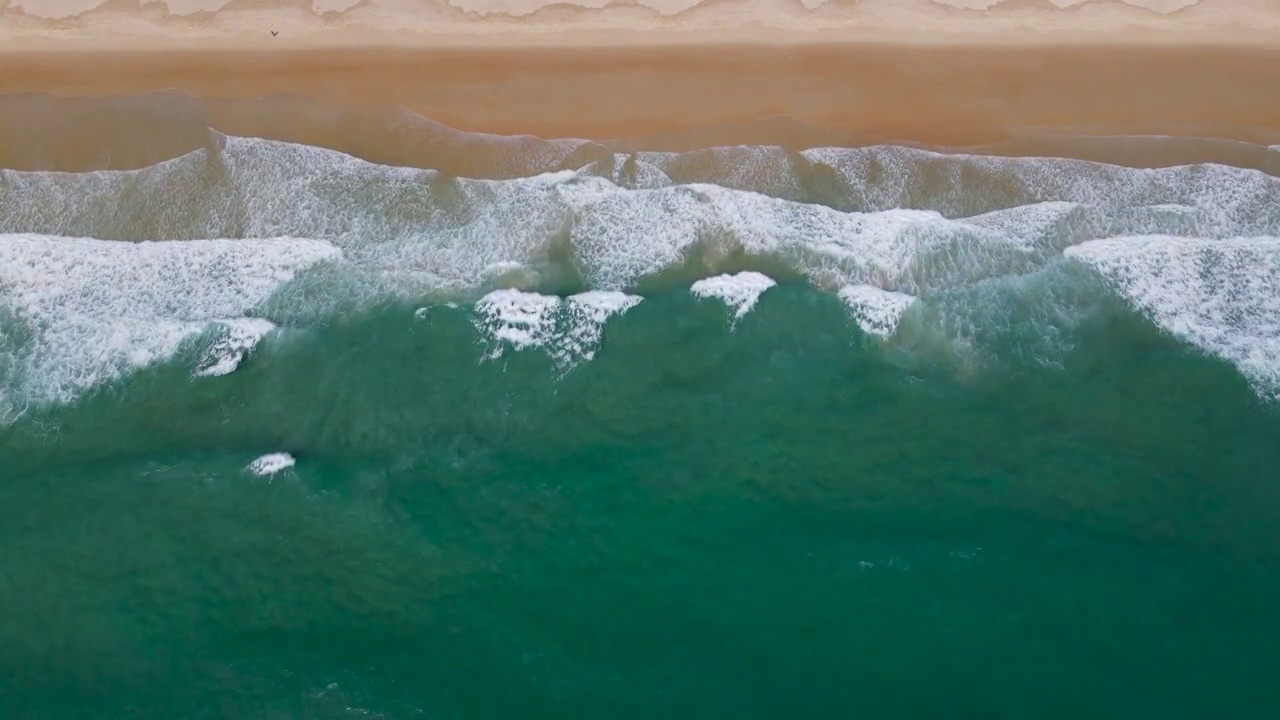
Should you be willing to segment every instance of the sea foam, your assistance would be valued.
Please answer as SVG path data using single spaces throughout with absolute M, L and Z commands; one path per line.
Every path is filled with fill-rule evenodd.
M 580 168 L 505 180 L 456 179 L 431 170 L 379 165 L 326 149 L 248 138 L 217 136 L 209 147 L 141 170 L 70 174 L 0 171 L 0 231 L 90 236 L 111 240 L 313 237 L 341 260 L 323 273 L 311 273 L 297 303 L 272 303 L 272 321 L 300 324 L 370 298 L 460 297 L 493 286 L 547 287 L 571 278 L 609 296 L 568 299 L 532 293 L 488 296 L 475 309 L 492 355 L 539 345 L 568 365 L 594 353 L 604 319 L 628 309 L 602 298 L 625 298 L 640 282 L 682 267 L 675 277 L 702 276 L 695 292 L 710 292 L 711 278 L 732 270 L 755 273 L 779 267 L 843 298 L 866 333 L 890 335 L 908 306 L 982 297 L 962 290 L 1005 279 L 1036 277 L 1074 247 L 1100 239 L 1151 236 L 1215 239 L 1280 236 L 1280 180 L 1262 172 L 1212 164 L 1139 169 L 1083 160 L 950 154 L 903 147 L 818 148 L 796 153 L 774 148 L 715 148 L 689 153 L 641 153 L 591 161 Z M 66 376 L 35 395 L 48 398 L 69 396 L 61 388 L 92 386 L 152 357 L 167 357 L 175 344 L 217 319 L 226 321 L 196 372 L 211 375 L 235 367 L 270 328 L 244 325 L 249 295 L 232 313 L 160 314 L 144 337 L 129 341 L 114 312 L 81 313 L 85 327 L 11 329 L 44 338 L 101 336 L 108 350 L 100 362 L 56 362 Z M 55 319 L 65 298 L 51 295 L 28 304 Z M 732 299 L 735 314 L 747 313 L 758 294 L 744 290 Z M 5 367 L 37 363 L 27 354 Z M 250 294 L 259 303 L 270 292 Z
M 857 324 L 867 334 L 883 337 L 891 335 L 896 329 L 903 315 L 917 299 L 911 295 L 883 290 L 873 286 L 859 285 L 842 287 L 838 294 L 850 309 Z
M 746 315 L 755 305 L 762 294 L 777 283 L 764 274 L 749 271 L 731 275 L 722 275 L 703 279 L 695 282 L 691 287 L 691 291 L 699 297 L 720 299 L 733 310 L 735 321 Z
M 916 277 L 946 285 L 953 280 L 918 270 L 929 263 L 962 283 L 995 262 L 1020 263 L 1027 251 L 1054 250 L 1088 239 L 1126 235 L 1248 236 L 1280 233 L 1280 181 L 1256 171 L 1209 165 L 1142 170 L 1074 160 L 951 155 L 906 148 L 821 148 L 794 155 L 747 147 L 699 151 L 710 157 L 753 156 L 751 174 L 728 160 L 714 167 L 738 168 L 719 181 L 686 154 L 641 154 L 641 164 L 679 184 L 629 188 L 586 168 L 502 181 L 451 178 L 429 170 L 378 165 L 325 149 L 250 138 L 222 137 L 214 146 L 142 170 L 72 174 L 0 172 L 0 230 L 119 239 L 165 239 L 292 236 L 329 240 L 391 292 L 416 293 L 477 288 L 514 265 L 538 274 L 558 242 L 569 241 L 568 259 L 596 288 L 621 290 L 640 279 L 695 256 L 713 274 L 722 260 L 738 252 L 780 259 L 834 287 L 886 278 L 891 290 L 916 294 L 924 289 Z M 822 175 L 829 190 L 811 197 L 800 191 L 798 172 Z M 974 258 L 967 268 L 951 248 L 957 243 Z
M 0 231 L 137 240 L 291 236 L 323 239 L 337 245 L 370 282 L 395 295 L 465 290 L 489 284 L 514 268 L 522 268 L 533 283 L 558 264 L 571 264 L 594 288 L 620 290 L 678 263 L 697 262 L 708 275 L 725 271 L 726 260 L 740 254 L 785 263 L 827 288 L 866 283 L 915 295 L 1008 272 L 1029 271 L 1063 248 L 1089 239 L 1147 234 L 1205 237 L 1261 236 L 1280 233 L 1280 180 L 1259 172 L 1212 164 L 1144 170 L 1076 160 L 958 155 L 884 146 L 858 149 L 821 148 L 794 154 L 748 148 L 701 150 L 701 156 L 752 157 L 753 172 L 727 171 L 722 180 L 685 154 L 641 154 L 635 165 L 670 182 L 627 187 L 616 167 L 602 177 L 595 166 L 511 180 L 452 179 L 435 171 L 378 165 L 325 149 L 250 138 L 222 137 L 214 146 L 142 170 L 72 174 L 0 171 Z
M 564 298 L 517 290 L 508 289 L 491 292 L 475 304 L 476 327 L 489 348 L 488 359 L 498 359 L 508 348 L 517 351 L 536 347 L 543 348 L 558 365 L 565 368 L 593 358 L 599 346 L 605 325 L 611 317 L 624 313 L 640 302 L 640 297 L 614 291 L 590 291 Z
M 273 453 L 261 456 L 252 461 L 245 469 L 248 473 L 261 477 L 268 477 L 295 466 L 296 460 L 290 453 Z
M 10 415 L 22 406 L 64 401 L 140 367 L 171 357 L 185 342 L 218 325 L 225 334 L 216 339 L 197 370 L 197 374 L 229 373 L 254 343 L 270 330 L 268 322 L 243 317 L 301 270 L 340 255 L 331 244 L 313 240 L 284 239 L 130 243 L 30 235 L 4 235 L 0 237 L 0 308 L 7 319 L 0 328 L 0 372 L 0 404 L 8 405 Z
M 197 377 L 209 377 L 226 375 L 236 370 L 244 359 L 264 337 L 276 329 L 275 324 L 259 317 L 218 321 L 218 336 L 206 349 L 197 368 L 192 374 Z
M 1280 400 L 1280 237 L 1242 239 L 1212 240 L 1165 237 L 1135 237 L 1093 241 L 1068 250 L 1067 255 L 1088 265 L 1108 279 L 1125 299 L 1164 330 L 1216 356 L 1233 363 L 1260 393 Z

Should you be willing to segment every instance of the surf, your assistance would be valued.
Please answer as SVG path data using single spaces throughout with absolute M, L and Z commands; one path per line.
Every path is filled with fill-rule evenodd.
M 490 353 L 533 345 L 556 348 L 565 367 L 595 356 L 603 326 L 650 294 L 677 287 L 728 302 L 739 319 L 774 282 L 800 282 L 843 299 L 860 332 L 887 340 L 908 317 L 936 324 L 930 333 L 959 333 L 940 318 L 978 317 L 962 304 L 1020 300 L 988 289 L 1065 276 L 1114 294 L 1167 333 L 1236 365 L 1264 397 L 1280 388 L 1280 355 L 1271 339 L 1280 322 L 1277 239 L 1280 234 L 1280 180 L 1259 170 L 1215 164 L 1138 168 L 1067 158 L 980 155 L 895 146 L 791 150 L 748 146 L 673 152 L 615 153 L 571 169 L 503 179 L 456 177 L 431 169 L 377 164 L 325 148 L 214 133 L 212 145 L 141 169 L 77 172 L 0 170 L 0 301 L 6 414 L 12 418 L 28 406 L 62 402 L 173 355 L 198 336 L 206 339 L 195 377 L 228 374 L 279 328 L 310 327 L 382 302 L 463 303 L 473 309 Z M 1041 317 L 1077 317 L 1084 310 L 1037 310 Z M 1193 311 L 1186 299 L 1199 297 L 1210 310 Z M 1075 264 L 1084 274 L 1057 269 Z

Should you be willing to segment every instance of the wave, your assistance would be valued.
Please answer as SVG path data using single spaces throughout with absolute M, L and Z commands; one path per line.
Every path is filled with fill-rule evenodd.
M 733 316 L 736 321 L 749 312 L 764 292 L 777 284 L 773 279 L 760 273 L 747 271 L 732 275 L 726 274 L 699 280 L 691 285 L 691 291 L 698 297 L 716 298 L 722 301 L 733 310 Z
M 287 239 L 131 243 L 33 235 L 4 235 L 0 237 L 0 389 L 0 419 L 13 419 L 33 405 L 70 401 L 83 391 L 105 384 L 128 372 L 171 357 L 188 341 L 208 331 L 230 330 L 230 335 L 216 341 L 197 373 L 208 375 L 231 370 L 267 327 L 243 317 L 301 270 L 338 257 L 337 249 L 322 241 Z
M 295 457 L 287 453 L 273 453 L 258 457 L 245 468 L 246 472 L 261 477 L 269 477 L 293 467 L 296 463 Z
M 509 136 L 459 130 L 400 107 L 334 106 L 299 95 L 275 94 L 252 100 L 204 98 L 173 90 L 130 96 L 79 98 L 30 93 L 0 95 L 0 131 L 22 140 L 0 149 L 0 166 L 21 170 L 54 170 L 72 172 L 139 169 L 217 145 L 222 135 L 260 138 L 333 149 L 374 162 L 431 169 L 458 176 L 505 179 L 582 166 L 611 154 L 603 144 L 581 139 L 544 139 L 527 135 Z
M 890 336 L 897 328 L 904 314 L 918 300 L 913 296 L 903 293 L 888 291 L 869 285 L 851 285 L 840 289 L 839 296 L 850 309 L 857 324 L 867 334 L 882 337 Z
M 1113 284 L 1121 295 L 1163 330 L 1235 365 L 1254 385 L 1280 400 L 1280 237 L 1215 240 L 1162 237 L 1100 239 L 1067 250 L 1067 256 L 1091 266 Z
M 591 286 L 619 290 L 701 248 L 706 259 L 738 252 L 782 257 L 810 276 L 833 272 L 843 284 L 888 275 L 895 291 L 916 292 L 962 269 L 937 255 L 962 242 L 966 254 L 992 255 L 985 265 L 1020 264 L 1029 253 L 1050 251 L 1098 237 L 1145 234 L 1209 237 L 1269 235 L 1280 229 L 1280 180 L 1256 171 L 1215 165 L 1136 169 L 1073 160 L 950 155 L 889 146 L 855 149 L 819 148 L 786 157 L 788 186 L 781 191 L 776 180 L 780 150 L 767 148 L 731 148 L 726 163 L 740 167 L 743 154 L 754 153 L 767 172 L 730 174 L 723 185 L 706 183 L 705 164 L 692 170 L 683 156 L 649 153 L 615 157 L 574 170 L 503 181 L 453 178 L 434 171 L 371 164 L 333 151 L 269 141 L 223 137 L 215 147 L 136 171 L 68 173 L 0 172 L 0 231 L 135 240 L 303 236 L 333 242 L 355 263 L 412 292 L 472 289 L 516 266 L 529 273 L 581 275 Z
M 198 366 L 192 374 L 196 377 L 213 377 L 225 375 L 235 371 L 246 357 L 266 336 L 278 329 L 275 324 L 259 317 L 217 321 L 216 337 L 205 350 Z
M 519 350 L 537 347 L 544 348 L 559 365 L 566 367 L 580 361 L 592 359 L 600 342 L 605 324 L 611 317 L 625 313 L 641 301 L 640 297 L 614 291 L 589 291 L 564 298 L 514 290 L 499 290 L 486 295 L 475 304 L 476 327 L 491 349 L 486 357 L 498 359 L 508 347 Z
M 12 417 L 27 403 L 63 402 L 139 366 L 170 356 L 195 335 L 207 338 L 196 376 L 230 373 L 274 326 L 305 325 L 382 299 L 468 303 L 493 358 L 510 348 L 544 347 L 564 367 L 594 356 L 606 321 L 632 308 L 645 294 L 678 285 L 729 303 L 736 323 L 776 280 L 803 281 L 840 296 L 863 333 L 889 338 L 909 316 L 945 328 L 966 317 L 970 327 L 949 330 L 951 338 L 981 336 L 969 307 L 1027 301 L 1011 289 L 1066 263 L 1083 267 L 1167 331 L 1235 364 L 1265 394 L 1280 386 L 1280 353 L 1274 349 L 1277 309 L 1264 298 L 1280 296 L 1272 238 L 1280 237 L 1280 180 L 1259 171 L 1212 164 L 1137 169 L 1083 160 L 948 154 L 905 147 L 819 148 L 797 152 L 767 147 L 613 154 L 579 168 L 505 180 L 457 178 L 434 170 L 373 164 L 335 151 L 267 140 L 219 135 L 211 146 L 143 169 L 78 173 L 0 171 L 0 285 L 2 387 L 13 389 L 4 412 Z M 1223 284 L 1222 291 L 1191 282 L 1198 277 Z

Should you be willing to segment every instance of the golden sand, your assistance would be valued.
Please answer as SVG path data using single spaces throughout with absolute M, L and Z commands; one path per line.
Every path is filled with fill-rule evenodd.
M 397 105 L 461 129 L 494 133 L 602 139 L 689 131 L 780 116 L 877 140 L 905 140 L 949 144 L 980 144 L 1031 132 L 1165 134 L 1222 137 L 1270 142 L 1280 134 L 1280 47 L 1078 46 L 1012 48 L 857 44 L 780 46 L 720 45 L 609 48 L 369 49 L 269 51 L 119 51 L 0 55 L 0 93 L 45 92 L 66 96 L 98 96 L 178 89 L 201 97 L 252 98 L 284 92 L 340 104 Z
M 451 5 L 439 0 L 382 0 L 255 3 L 248 0 L 172 0 L 169 5 L 118 0 L 96 9 L 94 0 L 11 0 L 0 18 L 0 162 L 19 167 L 55 130 L 72 150 L 133 131 L 129 115 L 3 99 L 7 92 L 90 98 L 176 90 L 206 99 L 253 100 L 282 93 L 339 108 L 330 116 L 285 111 L 285 103 L 207 107 L 219 129 L 357 149 L 363 156 L 393 161 L 397 135 L 365 117 L 396 106 L 466 131 L 598 139 L 628 138 L 684 147 L 745 142 L 798 145 L 899 141 L 949 145 L 996 143 L 1025 136 L 1127 134 L 1226 138 L 1268 144 L 1280 143 L 1280 0 L 1101 0 L 1086 2 L 1009 0 L 981 13 L 923 0 L 832 1 L 810 10 L 794 0 L 617 2 L 600 11 L 528 0 L 472 0 Z M 951 0 L 950 5 L 986 6 L 985 0 Z

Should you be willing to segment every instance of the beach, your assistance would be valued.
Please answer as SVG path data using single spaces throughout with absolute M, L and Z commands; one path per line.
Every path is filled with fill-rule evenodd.
M 583 0 L 584 5 L 528 0 L 0 0 L 0 706 L 13 718 L 782 718 L 1280 717 L 1280 650 L 1280 275 L 1280 1 L 1264 0 Z
M 350 108 L 396 106 L 464 131 L 600 140 L 694 134 L 685 146 L 717 144 L 716 132 L 778 116 L 825 130 L 843 143 L 905 141 L 944 145 L 979 145 L 1034 134 L 1210 136 L 1270 144 L 1280 142 L 1280 100 L 1273 91 L 1280 80 L 1277 15 L 1264 3 L 1206 3 L 1166 15 L 1117 2 L 1089 2 L 1064 10 L 1032 3 L 1004 3 L 985 11 L 965 10 L 922 0 L 894 3 L 880 1 L 806 9 L 797 3 L 709 3 L 666 15 L 640 4 L 593 9 L 525 4 L 519 17 L 431 3 L 395 5 L 364 2 L 342 12 L 315 13 L 298 4 L 233 3 L 215 13 L 180 5 L 169 15 L 158 2 L 136 11 L 115 3 L 71 17 L 40 18 L 12 4 L 0 17 L 0 93 L 49 93 L 60 96 L 95 97 L 177 90 L 202 98 L 255 99 L 280 93 Z M 776 131 L 749 140 L 768 144 L 804 142 Z M 39 6 L 50 16 L 77 8 L 74 3 Z

